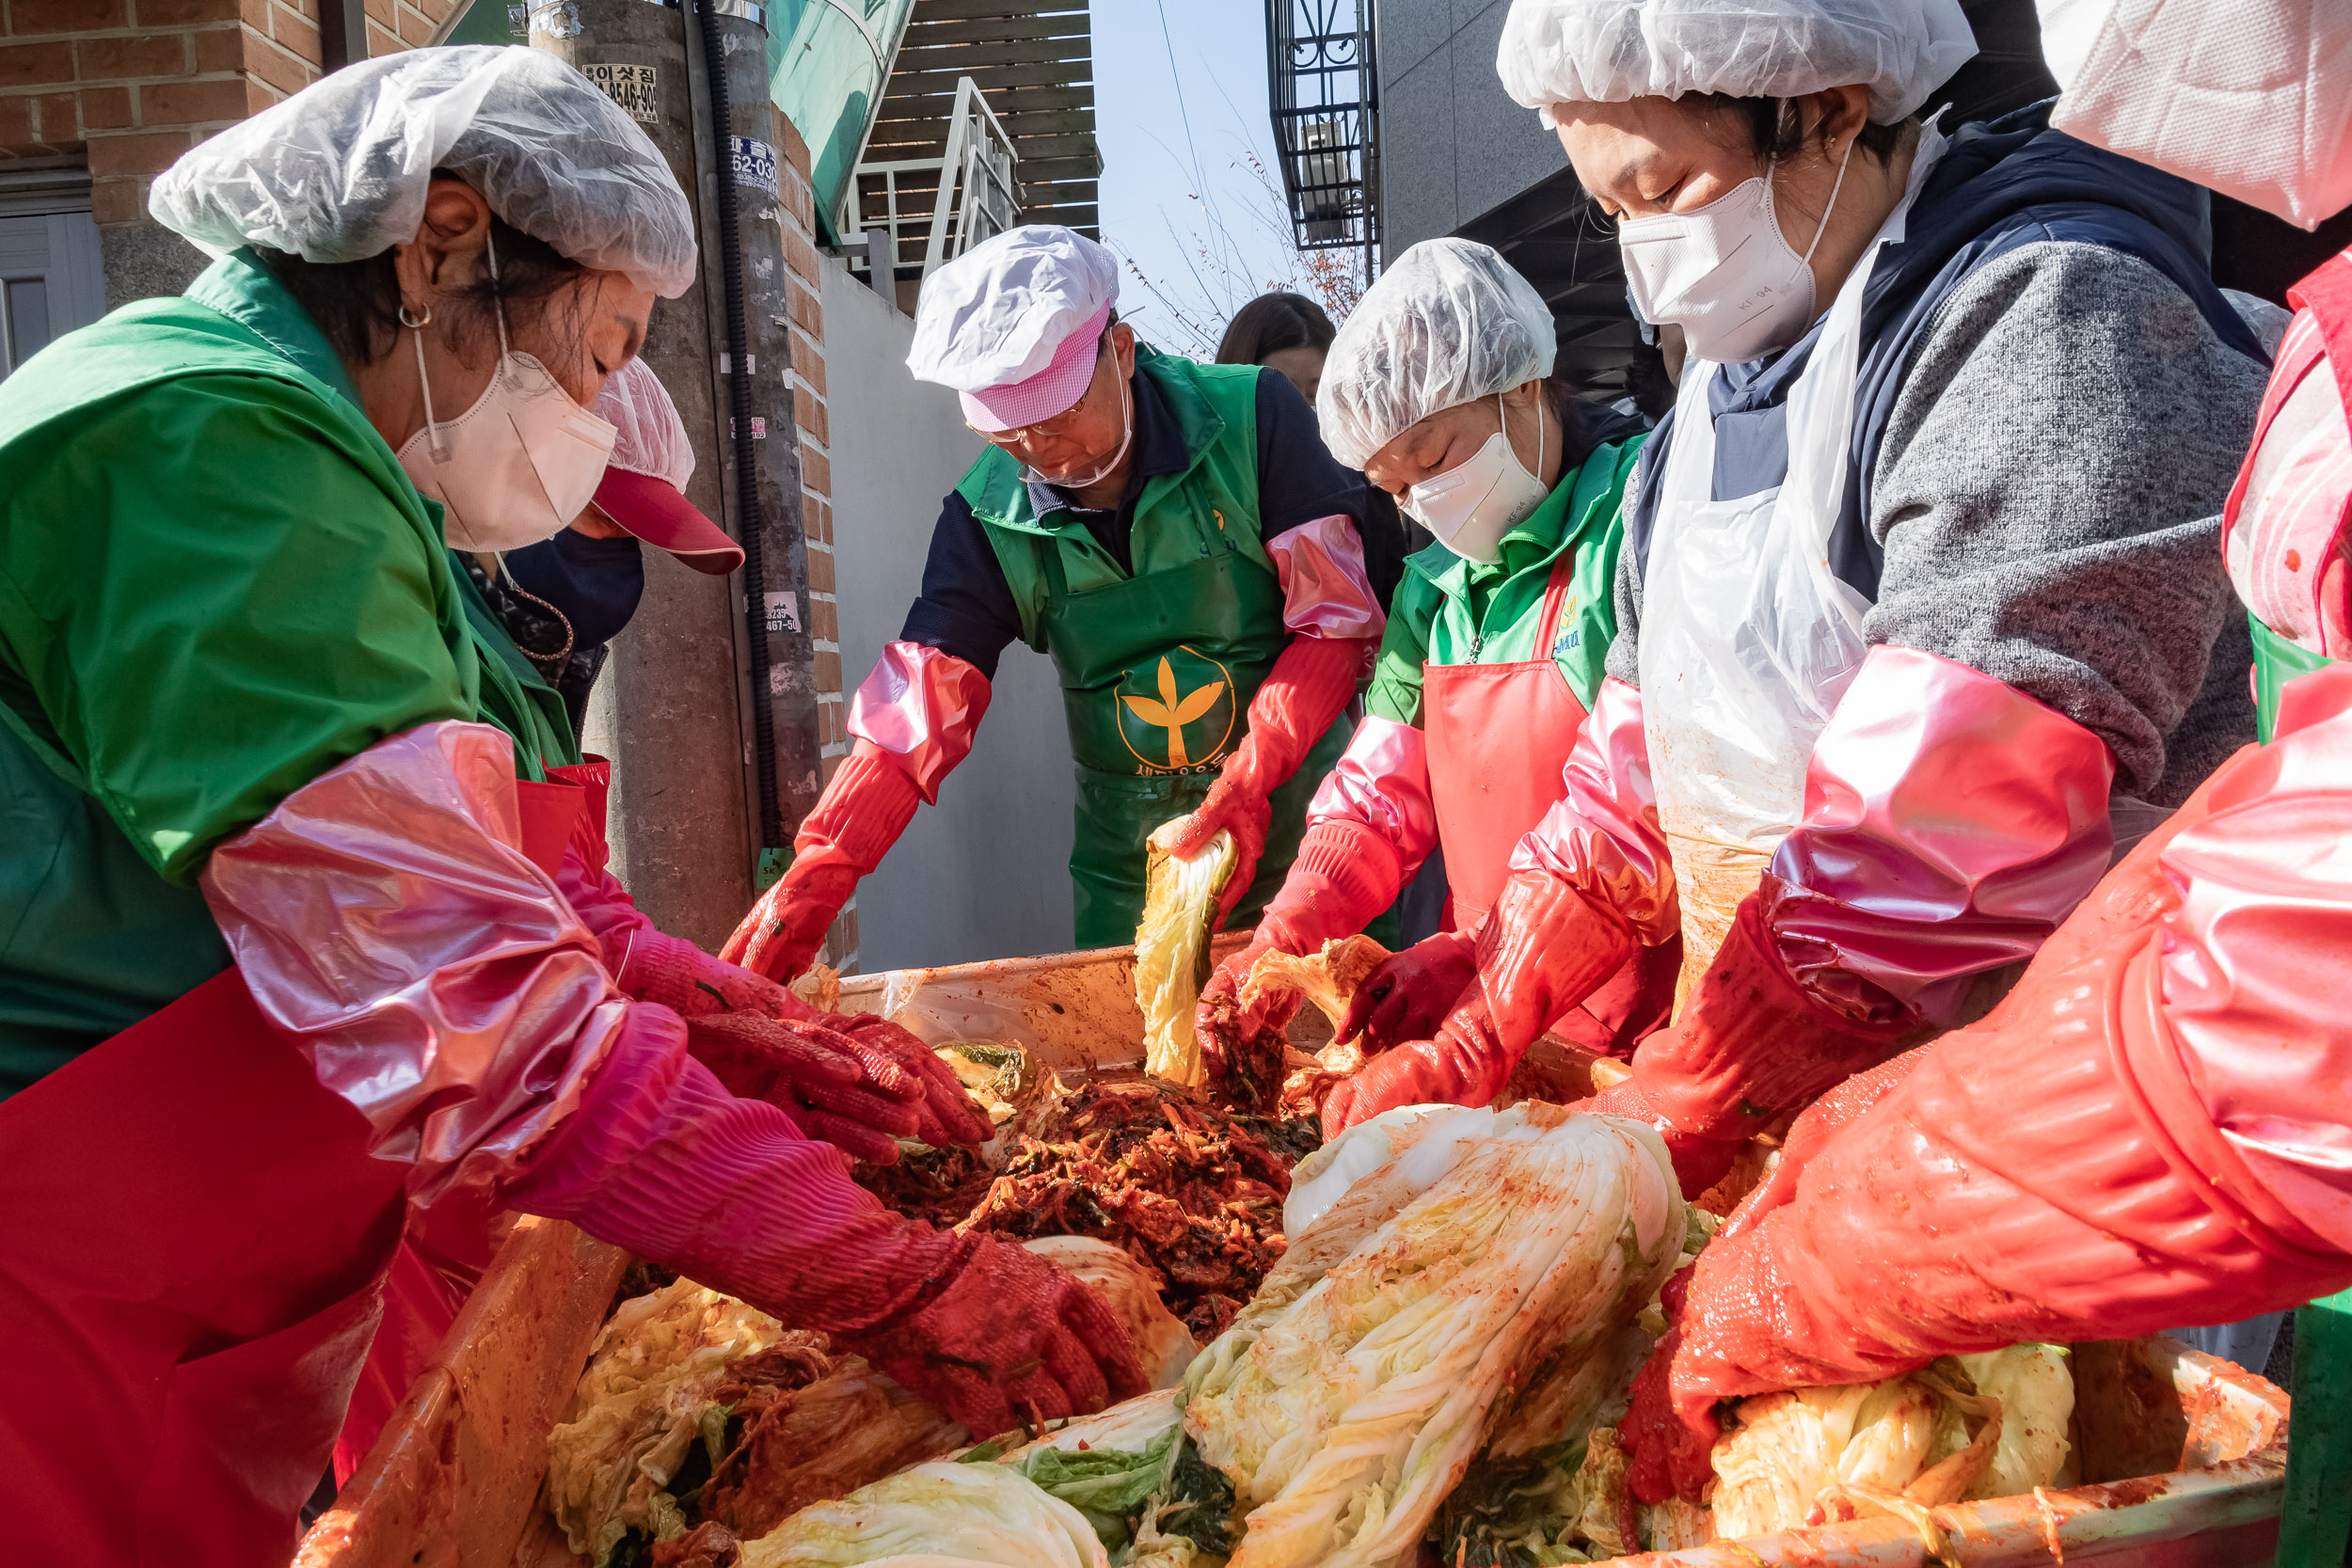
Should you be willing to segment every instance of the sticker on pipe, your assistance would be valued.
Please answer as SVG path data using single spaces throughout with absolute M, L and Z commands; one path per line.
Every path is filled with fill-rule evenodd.
M 771 198 L 781 198 L 776 149 L 766 143 L 750 137 L 729 136 L 729 143 L 733 180 L 736 184 L 755 190 Z
M 651 124 L 659 119 L 656 106 L 657 69 L 654 65 L 615 62 L 590 62 L 580 65 L 580 70 L 635 121 Z

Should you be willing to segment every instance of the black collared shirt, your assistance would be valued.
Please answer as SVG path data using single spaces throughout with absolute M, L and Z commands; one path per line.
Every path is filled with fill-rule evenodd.
M 1276 371 L 1262 370 L 1256 398 L 1261 536 L 1267 543 L 1316 518 L 1343 514 L 1355 520 L 1375 593 L 1385 604 L 1394 585 L 1402 550 L 1365 527 L 1372 511 L 1363 476 L 1340 466 L 1322 442 L 1312 411 L 1291 381 Z M 1021 637 L 1020 620 L 1009 584 L 982 526 L 962 496 L 951 492 L 945 499 L 931 543 L 921 594 L 911 609 L 901 637 L 968 661 L 993 680 L 1002 650 Z M 1031 480 L 1032 501 L 1039 515 L 1066 508 L 1126 572 L 1133 572 L 1130 544 L 1136 503 L 1149 477 L 1181 471 L 1187 461 L 1181 432 L 1149 377 L 1133 375 L 1136 458 L 1118 508 L 1099 510 L 1074 507 L 1060 488 Z

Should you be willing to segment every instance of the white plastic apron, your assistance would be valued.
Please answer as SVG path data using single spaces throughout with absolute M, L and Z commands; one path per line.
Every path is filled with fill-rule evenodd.
M 1711 499 L 1715 442 L 1707 390 L 1718 366 L 1699 359 L 1685 367 L 1645 575 L 1638 660 L 1646 745 L 1678 889 L 1683 954 L 1676 1012 L 1711 963 L 1744 901 L 1802 815 L 1805 772 L 1816 741 L 1867 652 L 1861 624 L 1870 602 L 1834 576 L 1826 547 L 1842 501 L 1858 367 L 1863 294 L 1881 246 L 1903 239 L 1909 208 L 1946 143 L 1933 125 L 1923 130 L 1904 196 L 1838 291 L 1808 363 L 1787 397 L 1788 469 L 1780 486 L 1723 502 Z

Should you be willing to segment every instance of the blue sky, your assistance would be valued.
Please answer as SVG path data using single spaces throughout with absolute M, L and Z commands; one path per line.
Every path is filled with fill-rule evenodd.
M 1120 309 L 1148 339 L 1166 347 L 1206 356 L 1225 321 L 1240 304 L 1269 287 L 1293 286 L 1297 277 L 1287 215 L 1279 196 L 1267 113 L 1263 0 L 1092 0 L 1097 136 L 1102 154 L 1101 223 L 1104 240 L 1132 265 L 1122 273 Z M 1248 166 L 1252 154 L 1265 172 L 1263 181 Z

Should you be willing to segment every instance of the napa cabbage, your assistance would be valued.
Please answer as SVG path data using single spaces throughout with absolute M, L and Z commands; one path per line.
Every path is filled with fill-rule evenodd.
M 1292 1563 L 1372 1568 L 1405 1560 L 1487 1435 L 1489 1417 L 1509 1384 L 1530 1362 L 1610 1344 L 1655 1292 L 1680 1255 L 1688 1226 L 1669 1159 L 1655 1132 L 1638 1123 L 1530 1106 L 1461 1125 L 1457 1138 L 1428 1126 L 1415 1144 L 1352 1185 L 1296 1242 L 1257 1299 L 1187 1372 L 1184 1420 L 1203 1459 L 1230 1479 L 1247 1521 L 1232 1568 L 1288 1568 Z
M 600 1565 L 631 1528 L 658 1535 L 669 1482 L 703 1433 L 711 1391 L 726 1380 L 731 1362 L 769 1348 L 784 1332 L 779 1321 L 732 1298 L 681 1278 L 661 1290 L 623 1303 L 601 1330 L 575 1396 L 573 1419 L 550 1433 L 547 1502 L 573 1551 Z
M 1043 1490 L 1017 1468 L 1002 1465 L 933 1462 L 914 1466 L 838 1499 L 803 1509 L 769 1534 L 742 1546 L 741 1568 L 837 1568 L 913 1559 L 941 1568 L 998 1564 L 1006 1568 L 1107 1568 L 1107 1553 L 1082 1512 Z
M 1210 974 L 1210 942 L 1218 897 L 1235 867 L 1238 852 L 1230 832 L 1219 831 L 1197 854 L 1185 860 L 1170 855 L 1164 847 L 1166 836 L 1184 817 L 1156 828 L 1147 840 L 1146 901 L 1136 937 L 1135 987 L 1145 1027 L 1146 1069 L 1152 1074 L 1187 1086 L 1199 1086 L 1207 1079 L 1194 1023 L 1195 1003 Z

